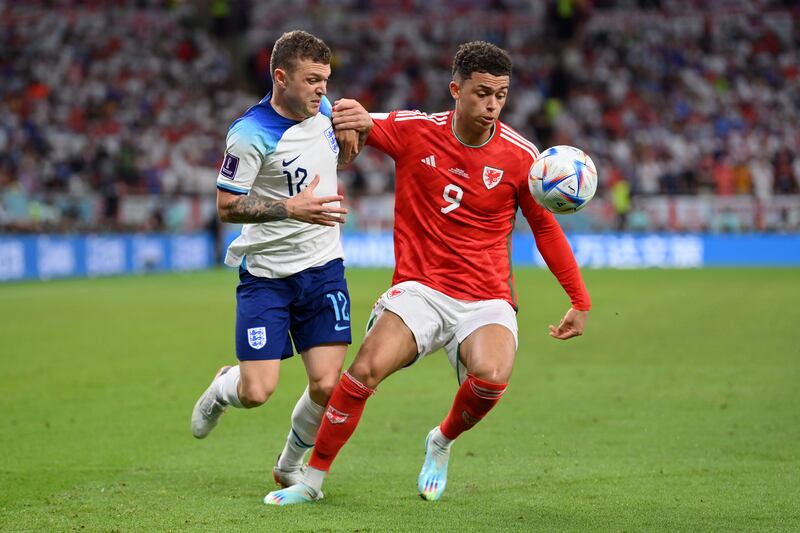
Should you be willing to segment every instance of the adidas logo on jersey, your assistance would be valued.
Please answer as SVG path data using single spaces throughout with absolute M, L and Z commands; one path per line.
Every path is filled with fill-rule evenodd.
M 421 161 L 425 164 L 434 168 L 436 168 L 436 164 L 435 157 L 434 155 L 431 155 L 427 157 L 422 159 Z

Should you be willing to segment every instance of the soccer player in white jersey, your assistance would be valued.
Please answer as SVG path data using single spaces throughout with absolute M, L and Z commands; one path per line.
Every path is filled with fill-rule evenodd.
M 337 161 L 339 149 L 330 118 L 331 107 L 325 95 L 331 52 L 321 40 L 303 31 L 286 32 L 274 45 L 270 67 L 274 90 L 232 124 L 228 133 L 226 151 L 217 182 L 217 208 L 222 222 L 243 223 L 242 234 L 231 243 L 224 263 L 239 268 L 235 341 L 238 366 L 222 366 L 193 409 L 191 427 L 194 437 L 206 438 L 228 406 L 251 409 L 266 402 L 277 386 L 281 360 L 293 356 L 293 346 L 301 355 L 308 377 L 308 386 L 293 409 L 286 443 L 272 471 L 277 484 L 289 486 L 302 476 L 304 454 L 313 446 L 327 401 L 339 377 L 347 346 L 351 342 L 349 296 L 345 279 L 339 225 L 347 211 L 338 204 L 344 197 L 337 195 Z

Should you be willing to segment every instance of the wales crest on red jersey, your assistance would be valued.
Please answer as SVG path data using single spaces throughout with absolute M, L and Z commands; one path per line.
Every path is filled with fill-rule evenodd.
M 488 166 L 484 166 L 483 173 L 483 180 L 487 188 L 487 189 L 491 189 L 499 184 L 504 174 L 504 170 Z

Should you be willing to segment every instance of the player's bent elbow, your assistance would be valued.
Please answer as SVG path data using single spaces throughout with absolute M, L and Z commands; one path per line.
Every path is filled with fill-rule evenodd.
M 217 190 L 217 213 L 220 221 L 227 223 L 231 223 L 235 222 L 232 211 L 233 205 L 240 196 L 227 192 L 228 191 Z
M 227 208 L 218 207 L 217 213 L 219 218 L 221 222 L 228 223 L 229 223 L 233 222 L 232 218 Z

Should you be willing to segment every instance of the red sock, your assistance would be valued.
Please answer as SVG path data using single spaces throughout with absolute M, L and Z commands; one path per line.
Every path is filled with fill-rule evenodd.
M 453 404 L 450 411 L 440 426 L 441 433 L 449 439 L 454 440 L 462 433 L 477 424 L 499 401 L 506 389 L 507 384 L 498 384 L 482 380 L 470 374 L 458 390 Z
M 319 470 L 328 471 L 337 454 L 351 436 L 359 422 L 367 400 L 375 391 L 367 387 L 345 372 L 333 392 L 325 412 L 308 465 Z

